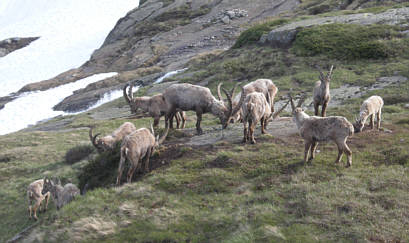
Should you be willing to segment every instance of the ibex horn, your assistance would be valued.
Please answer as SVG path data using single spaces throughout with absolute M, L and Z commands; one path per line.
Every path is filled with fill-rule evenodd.
M 218 84 L 217 89 L 217 93 L 219 101 L 222 101 L 222 98 L 220 89 L 223 83 L 222 82 Z
M 100 136 L 100 133 L 97 133 L 97 134 L 93 136 L 92 133 L 92 129 L 95 127 L 90 127 L 89 134 L 90 139 L 94 147 L 95 146 L 98 150 L 99 148 L 99 147 L 97 143 L 96 144 L 96 139 L 99 134 Z
M 291 94 L 292 93 L 288 93 L 289 99 L 291 104 L 292 110 L 293 112 L 296 108 L 293 101 Z
M 274 119 L 285 109 L 290 102 L 291 101 L 287 101 L 287 103 L 281 107 L 278 111 L 274 113 L 273 118 Z
M 129 85 L 130 84 L 126 84 L 123 89 L 123 95 L 125 99 L 127 102 L 128 103 L 132 102 L 131 101 L 128 96 L 126 90 Z

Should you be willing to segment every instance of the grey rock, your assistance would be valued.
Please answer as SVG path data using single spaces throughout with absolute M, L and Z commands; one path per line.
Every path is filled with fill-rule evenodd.
M 228 16 L 224 16 L 221 20 L 224 24 L 229 24 L 230 22 L 230 18 Z
M 293 41 L 295 40 L 297 32 L 299 32 L 295 29 L 291 29 L 289 30 L 275 31 L 271 31 L 268 35 L 266 41 L 270 44 L 275 47 L 286 47 L 290 46 Z

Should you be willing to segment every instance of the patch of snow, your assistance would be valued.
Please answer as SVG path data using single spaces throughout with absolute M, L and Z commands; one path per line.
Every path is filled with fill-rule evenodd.
M 178 70 L 175 71 L 172 71 L 167 73 L 163 76 L 157 79 L 154 83 L 155 84 L 161 83 L 163 80 L 167 78 L 177 74 L 186 70 L 188 69 L 186 68 Z
M 112 29 L 119 18 L 124 16 L 127 12 L 139 6 L 139 0 L 67 0 L 0 0 L 0 40 L 16 37 L 41 37 L 28 46 L 13 52 L 6 56 L 0 58 L 0 82 L 2 86 L 0 90 L 0 96 L 4 96 L 19 89 L 27 84 L 52 78 L 63 72 L 81 65 L 88 60 L 93 51 L 101 46 L 105 38 Z
M 97 74 L 77 81 L 44 91 L 40 91 L 25 93 L 13 101 L 6 104 L 4 108 L 0 112 L 0 135 L 2 135 L 17 131 L 37 122 L 46 119 L 60 115 L 68 114 L 61 111 L 54 111 L 53 107 L 65 98 L 73 93 L 73 91 L 84 88 L 89 84 L 117 75 L 116 72 L 109 73 Z

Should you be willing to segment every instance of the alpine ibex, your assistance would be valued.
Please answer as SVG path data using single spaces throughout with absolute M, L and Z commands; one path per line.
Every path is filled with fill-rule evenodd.
M 44 179 L 40 179 L 31 183 L 27 188 L 27 196 L 29 207 L 28 206 L 29 216 L 31 219 L 32 215 L 32 211 L 33 213 L 34 219 L 36 220 L 38 219 L 36 213 L 38 208 L 40 207 L 40 213 L 41 211 L 41 206 L 44 199 L 45 201 L 45 207 L 43 202 L 43 211 L 46 211 L 48 207 L 48 203 L 50 196 L 50 192 L 44 194 L 44 196 L 42 192 L 44 185 Z M 32 206 L 33 201 L 34 205 Z
M 165 140 L 168 133 L 169 127 L 167 127 L 164 134 L 159 139 L 159 135 L 155 138 L 154 130 L 151 124 L 151 131 L 146 128 L 142 128 L 137 130 L 131 134 L 125 137 L 122 142 L 120 152 L 121 156 L 119 164 L 117 180 L 116 184 L 120 186 L 120 182 L 126 159 L 129 160 L 131 165 L 128 171 L 127 178 L 127 182 L 130 183 L 132 179 L 133 174 L 137 168 L 141 168 L 140 160 L 144 159 L 145 167 L 145 172 L 149 172 L 149 161 L 151 156 L 154 152 L 159 146 Z
M 231 117 L 238 112 L 245 97 L 243 94 L 238 104 L 233 109 L 231 94 L 234 93 L 234 89 L 229 94 L 224 88 L 223 91 L 227 97 L 228 105 L 214 97 L 209 89 L 201 86 L 185 83 L 181 84 L 173 84 L 164 91 L 163 96 L 164 96 L 169 108 L 166 118 L 167 124 L 178 109 L 180 110 L 187 111 L 191 110 L 196 112 L 197 118 L 196 128 L 198 135 L 203 133 L 200 125 L 202 118 L 202 114 L 209 112 L 219 118 L 222 124 L 222 129 L 226 128 Z
M 97 139 L 97 136 L 101 134 L 99 133 L 93 136 L 92 131 L 93 127 L 90 128 L 89 132 L 89 136 L 92 143 L 97 149 L 100 153 L 101 152 L 113 149 L 115 143 L 121 141 L 126 135 L 130 134 L 135 131 L 136 131 L 136 128 L 133 123 L 127 122 L 125 122 L 117 129 L 110 135 Z
M 50 193 L 53 197 L 57 210 L 58 210 L 73 200 L 76 196 L 80 195 L 80 191 L 74 184 L 70 183 L 67 184 L 62 187 L 60 181 L 56 183 L 50 179 L 46 178 L 45 180 L 44 178 L 44 186 L 42 191 L 43 195 L 45 193 Z
M 148 112 L 150 116 L 154 118 L 154 122 L 153 126 L 156 127 L 159 123 L 160 117 L 165 115 L 168 108 L 164 98 L 162 94 L 158 94 L 151 97 L 144 96 L 140 97 L 133 97 L 132 85 L 126 84 L 123 90 L 123 94 L 125 99 L 130 106 L 132 114 L 136 114 L 138 109 L 145 111 L 143 112 Z M 184 128 L 185 124 L 186 118 L 185 112 L 181 111 L 178 111 L 175 116 L 177 124 L 177 128 Z M 126 91 L 128 86 L 129 86 L 128 95 Z M 171 128 L 173 127 L 173 123 L 171 121 Z M 180 121 L 183 122 L 180 127 Z
M 319 70 L 320 74 L 319 78 L 320 80 L 316 82 L 313 91 L 313 99 L 315 114 L 315 116 L 318 116 L 319 111 L 319 107 L 321 104 L 322 108 L 321 113 L 322 118 L 326 116 L 326 111 L 328 104 L 330 100 L 330 88 L 329 90 L 330 81 L 332 77 L 333 65 L 332 65 L 329 72 L 324 77 L 324 75 L 321 70 Z
M 258 79 L 245 85 L 243 88 L 246 94 L 251 94 L 249 93 L 256 92 L 263 93 L 269 104 L 271 109 L 271 113 L 274 113 L 274 99 L 278 91 L 278 89 L 270 79 Z M 233 97 L 233 106 L 236 106 L 240 100 L 241 94 L 242 93 L 240 93 Z M 242 119 L 240 111 L 233 116 L 233 122 L 236 122 Z M 218 86 L 218 97 L 220 101 L 221 99 L 220 88 Z
M 276 118 L 281 111 L 285 109 L 288 104 L 288 102 L 278 111 L 273 115 L 271 111 L 270 105 L 265 96 L 261 93 L 257 92 L 254 92 L 247 95 L 242 105 L 241 115 L 243 119 L 244 131 L 244 136 L 243 140 L 244 144 L 247 140 L 251 140 L 252 144 L 256 143 L 254 136 L 254 130 L 256 125 L 260 120 L 261 124 L 261 130 L 262 134 L 266 134 L 265 130 L 267 127 L 270 117 Z M 270 94 L 267 92 L 267 97 L 269 98 Z M 247 127 L 247 122 L 248 124 L 248 130 Z
M 297 126 L 300 134 L 303 139 L 305 144 L 304 161 L 312 160 L 315 156 L 315 151 L 319 141 L 334 141 L 338 148 L 338 156 L 335 163 L 339 163 L 344 152 L 347 156 L 347 167 L 352 166 L 352 153 L 347 144 L 346 143 L 348 136 L 352 136 L 354 132 L 354 127 L 345 117 L 337 116 L 324 117 L 310 116 L 303 111 L 300 107 L 304 99 L 301 98 L 296 108 L 293 102 L 291 95 L 289 95 L 293 113 L 293 119 Z M 310 153 L 310 157 L 308 160 L 309 151 Z
M 355 132 L 361 132 L 363 129 L 367 119 L 370 115 L 370 123 L 371 129 L 374 129 L 374 118 L 376 114 L 377 118 L 377 127 L 378 131 L 380 129 L 381 117 L 381 111 L 384 104 L 383 99 L 379 96 L 372 96 L 370 97 L 364 101 L 360 109 L 359 119 L 356 119 L 356 123 L 354 124 L 355 130 Z

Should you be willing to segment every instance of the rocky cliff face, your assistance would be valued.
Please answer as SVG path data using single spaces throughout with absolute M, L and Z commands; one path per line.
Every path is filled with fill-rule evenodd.
M 31 37 L 21 38 L 15 37 L 17 38 L 11 38 L 1 41 L 0 42 L 0 57 L 6 56 L 8 54 L 14 51 L 22 48 L 28 45 L 32 42 L 38 39 L 40 37 Z

